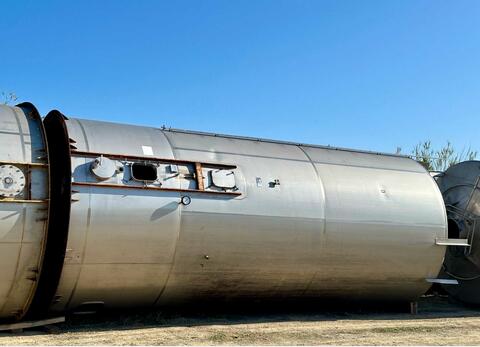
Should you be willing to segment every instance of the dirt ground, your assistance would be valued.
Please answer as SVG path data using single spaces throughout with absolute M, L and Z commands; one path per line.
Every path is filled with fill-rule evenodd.
M 418 315 L 413 315 L 403 312 L 387 312 L 381 309 L 376 311 L 354 310 L 350 312 L 320 312 L 316 309 L 292 311 L 271 310 L 245 313 L 228 311 L 205 314 L 191 313 L 146 312 L 114 313 L 92 316 L 73 316 L 67 318 L 67 322 L 55 326 L 33 330 L 26 330 L 22 333 L 0 333 L 0 344 L 5 345 L 140 345 L 288 345 L 462 345 L 480 345 L 480 310 L 475 310 L 451 303 L 444 297 L 430 297 L 420 299 Z

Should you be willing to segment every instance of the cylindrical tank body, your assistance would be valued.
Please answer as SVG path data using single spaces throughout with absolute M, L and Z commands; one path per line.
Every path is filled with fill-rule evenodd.
M 107 307 L 152 306 L 186 302 L 199 299 L 262 298 L 323 298 L 412 301 L 428 289 L 427 278 L 436 278 L 444 257 L 445 246 L 436 245 L 435 239 L 446 238 L 447 222 L 445 208 L 439 189 L 427 171 L 415 161 L 407 157 L 265 140 L 65 118 L 56 110 L 45 119 L 71 146 L 65 162 L 71 159 L 71 214 L 63 269 L 52 309 L 65 310 L 92 305 L 103 305 Z
M 47 236 L 47 223 L 49 207 L 49 172 L 47 149 L 43 126 L 41 118 L 33 105 L 25 103 L 14 107 L 0 106 L 0 319 L 21 319 L 26 313 L 33 299 L 42 270 L 43 258 Z
M 449 232 L 449 239 L 465 240 L 466 246 L 449 246 L 447 251 L 442 269 L 441 277 L 455 279 L 459 284 L 451 284 L 443 286 L 449 295 L 464 303 L 480 305 L 480 177 L 480 161 L 471 161 L 460 162 L 451 167 L 443 173 L 439 174 L 436 179 L 444 198 L 447 209 Z
M 32 104 L 22 104 L 17 107 L 0 106 L 0 226 L 0 318 L 39 317 L 50 309 L 60 311 L 103 305 L 107 307 L 158 306 L 206 299 L 261 298 L 304 298 L 411 301 L 429 289 L 427 278 L 436 278 L 446 249 L 436 241 L 448 237 L 446 212 L 439 189 L 423 167 L 407 157 L 267 140 L 126 125 L 66 118 L 57 111 L 52 111 L 43 122 Z

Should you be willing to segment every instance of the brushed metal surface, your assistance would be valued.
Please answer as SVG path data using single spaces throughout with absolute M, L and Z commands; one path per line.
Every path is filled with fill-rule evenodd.
M 148 155 L 174 160 L 234 165 L 235 184 L 240 195 L 209 195 L 180 189 L 193 189 L 194 180 L 176 174 L 176 163 L 170 170 L 172 177 L 168 185 L 181 191 L 123 189 L 101 186 L 89 169 L 94 157 L 72 155 L 72 181 L 93 183 L 76 186 L 72 208 L 66 259 L 57 293 L 58 301 L 52 307 L 56 310 L 73 309 L 88 302 L 103 303 L 108 307 L 165 305 L 203 299 L 307 297 L 411 301 L 428 290 L 427 278 L 435 278 L 440 270 L 446 247 L 434 243 L 447 237 L 447 218 L 441 194 L 433 179 L 423 167 L 407 157 L 219 135 L 143 127 L 87 120 L 71 119 L 66 121 L 69 135 L 78 151 L 143 156 L 148 147 Z M 130 185 L 119 174 L 104 182 Z M 192 199 L 190 204 L 180 204 L 181 197 L 186 194 Z M 200 170 L 208 185 L 208 166 Z M 194 177 L 200 171 L 189 169 Z
M 21 107 L 11 107 L 0 104 L 0 160 L 9 170 L 3 172 L 2 179 L 12 178 L 12 185 L 19 185 L 13 190 L 0 199 L 0 318 L 21 319 L 27 310 L 33 297 L 41 267 L 47 223 L 49 185 L 46 146 L 42 121 L 34 107 L 29 104 L 22 104 Z M 10 173 L 12 167 L 16 169 Z

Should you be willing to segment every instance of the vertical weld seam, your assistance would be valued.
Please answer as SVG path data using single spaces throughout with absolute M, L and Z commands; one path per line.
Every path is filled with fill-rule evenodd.
M 65 307 L 68 309 L 70 306 L 76 292 L 82 270 L 83 268 L 86 251 L 88 236 L 90 228 L 91 222 L 91 188 L 88 188 L 87 192 L 88 194 L 88 202 L 87 221 L 86 225 L 84 241 L 83 243 L 81 259 L 77 276 L 76 275 L 75 283 L 73 287 L 68 300 Z M 86 150 L 89 151 L 90 149 L 86 132 L 83 126 L 79 120 L 75 119 L 74 120 L 79 126 L 83 135 Z M 73 162 L 72 164 L 72 171 L 73 169 Z M 71 221 L 71 214 L 70 216 L 70 223 Z
M 70 308 L 71 301 L 73 300 L 74 295 L 76 292 L 80 277 L 83 268 L 85 255 L 86 253 L 86 248 L 89 230 L 90 228 L 91 214 L 91 210 L 90 206 L 89 206 L 88 210 L 87 215 L 87 221 L 85 234 L 85 238 L 83 248 L 82 250 L 81 261 L 79 265 L 80 267 L 78 273 L 76 277 L 75 283 L 72 289 L 72 291 L 66 305 L 66 308 Z M 89 200 L 89 204 L 90 205 L 90 198 Z
M 317 179 L 317 183 L 321 187 L 323 203 L 324 204 L 323 209 L 324 207 L 323 230 L 324 235 L 326 232 L 327 227 L 326 222 L 327 218 L 326 217 L 326 207 L 325 209 L 326 199 L 325 188 L 324 186 L 317 168 L 314 162 L 302 146 L 298 145 L 297 147 L 301 150 L 308 160 L 312 166 L 316 175 Z M 305 288 L 302 292 L 301 296 L 305 296 L 305 293 L 310 289 L 312 285 L 314 280 L 318 273 L 318 271 L 316 271 L 313 275 L 311 279 Z
M 177 232 L 177 236 L 175 240 L 175 246 L 174 251 L 172 257 L 171 264 L 169 268 L 167 276 L 161 289 L 152 306 L 156 306 L 160 300 L 169 283 L 171 275 L 173 271 L 174 266 L 178 247 L 178 243 L 180 238 L 180 234 L 182 229 L 182 209 L 178 208 L 179 219 Z M 164 133 L 163 131 L 160 131 L 170 146 L 172 154 L 172 158 L 175 159 L 176 157 L 175 152 L 175 148 L 168 137 Z M 180 181 L 179 184 L 180 186 Z
M 84 137 L 85 147 L 85 148 L 87 152 L 90 151 L 90 147 L 88 141 L 88 137 L 87 137 L 85 129 L 83 125 L 79 120 L 75 119 L 73 119 L 79 126 L 81 130 Z

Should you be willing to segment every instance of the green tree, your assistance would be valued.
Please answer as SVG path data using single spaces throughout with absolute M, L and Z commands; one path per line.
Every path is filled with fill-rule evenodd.
M 18 98 L 15 93 L 11 92 L 1 92 L 1 95 L 2 103 L 6 105 L 14 103 Z
M 417 144 L 412 151 L 412 157 L 424 166 L 428 171 L 444 171 L 453 165 L 466 160 L 474 160 L 478 154 L 477 150 L 473 150 L 469 147 L 458 152 L 449 141 L 442 147 L 434 149 L 430 140 L 424 141 Z

